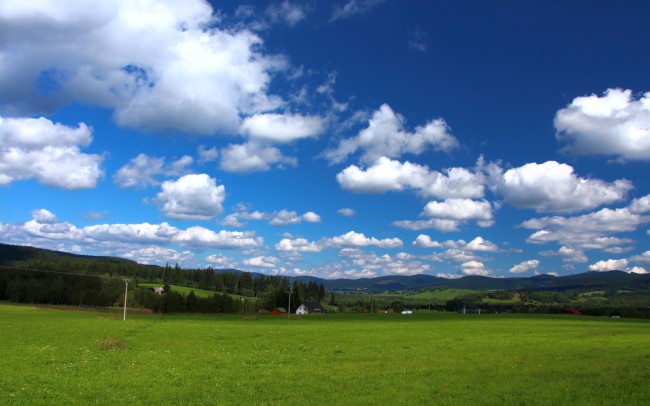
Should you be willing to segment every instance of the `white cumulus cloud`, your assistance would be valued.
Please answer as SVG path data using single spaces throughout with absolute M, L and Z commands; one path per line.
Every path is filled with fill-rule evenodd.
M 277 266 L 280 261 L 278 258 L 269 256 L 259 256 L 257 257 L 249 258 L 242 261 L 244 265 L 256 267 L 273 268 Z
M 275 245 L 275 249 L 279 251 L 290 252 L 318 252 L 322 251 L 323 247 L 317 243 L 308 241 L 307 239 L 301 238 L 294 239 L 284 238 Z
M 648 266 L 650 266 L 650 250 L 649 250 L 647 251 L 646 251 L 641 254 L 630 257 L 630 260 L 637 263 Z
M 353 247 L 376 246 L 382 248 L 397 248 L 403 246 L 403 242 L 398 238 L 394 238 L 378 239 L 374 237 L 367 237 L 362 233 L 358 233 L 354 231 L 351 231 L 345 234 L 327 239 L 328 245 L 342 247 Z
M 348 208 L 342 208 L 338 210 L 338 212 L 339 214 L 346 217 L 353 217 L 356 215 L 356 211 L 354 209 Z
M 491 273 L 491 271 L 487 270 L 482 262 L 473 260 L 472 261 L 468 261 L 461 264 L 461 272 L 463 275 L 474 276 L 489 276 Z
M 274 166 L 281 168 L 287 166 L 296 166 L 297 162 L 296 158 L 283 155 L 281 151 L 276 147 L 264 146 L 253 143 L 246 143 L 244 144 L 232 144 L 221 150 L 220 169 L 229 172 L 242 173 L 259 172 L 268 171 Z
M 607 89 L 602 97 L 594 94 L 575 98 L 567 107 L 557 112 L 554 123 L 557 130 L 557 139 L 567 144 L 565 150 L 578 154 L 615 156 L 625 160 L 650 160 L 650 92 L 646 93 L 638 99 L 634 97 L 631 90 L 615 89 Z
M 248 30 L 222 27 L 219 16 L 207 2 L 199 0 L 176 1 L 84 0 L 70 0 L 62 7 L 39 1 L 26 2 L 8 1 L 0 3 L 0 36 L 3 40 L 0 49 L 4 61 L 0 78 L 0 112 L 31 114 L 75 101 L 105 106 L 114 110 L 114 119 L 122 126 L 151 131 L 179 131 L 185 133 L 214 134 L 220 131 L 237 133 L 242 117 L 280 107 L 284 101 L 267 92 L 273 74 L 286 67 L 284 58 L 262 54 L 262 40 Z M 37 82 L 45 79 L 58 89 L 57 93 L 40 91 Z
M 627 269 L 629 262 L 625 259 L 607 259 L 609 260 L 604 260 L 596 262 L 596 263 L 589 266 L 589 270 L 592 271 L 602 272 L 606 271 L 619 270 L 623 271 Z
M 518 274 L 520 273 L 524 273 L 536 270 L 539 266 L 541 261 L 537 260 L 527 260 L 510 268 L 509 272 Z
M 541 164 L 531 163 L 506 171 L 495 186 L 496 191 L 503 197 L 504 202 L 514 207 L 533 209 L 539 212 L 573 212 L 592 209 L 607 204 L 618 202 L 624 199 L 633 186 L 629 181 L 623 179 L 608 183 L 601 180 L 581 178 L 575 175 L 573 167 L 553 161 L 548 161 Z
M 356 165 L 351 165 L 337 174 L 337 181 L 343 189 L 356 193 L 383 193 L 389 191 L 396 191 L 413 190 L 425 197 L 450 198 L 477 198 L 484 196 L 484 179 L 481 173 L 474 173 L 464 168 L 449 168 L 443 172 L 433 171 L 426 166 L 408 162 L 401 162 L 382 156 L 370 166 L 365 169 Z
M 533 244 L 545 244 L 551 242 L 558 242 L 567 250 L 574 250 L 578 252 L 586 250 L 602 250 L 613 253 L 627 251 L 634 241 L 630 239 L 616 237 L 612 234 L 635 231 L 641 225 L 650 222 L 650 217 L 645 213 L 647 208 L 643 203 L 647 197 L 633 200 L 628 207 L 613 209 L 606 208 L 593 212 L 573 217 L 559 216 L 544 217 L 527 220 L 520 225 L 525 228 L 536 230 L 526 241 Z
M 91 129 L 82 122 L 75 128 L 52 122 L 45 118 L 0 118 L 0 185 L 8 185 L 18 180 L 34 179 L 45 185 L 66 189 L 86 189 L 95 187 L 104 174 L 100 166 L 104 158 L 100 155 L 82 153 L 80 148 L 88 146 L 92 140 Z
M 121 168 L 115 173 L 114 178 L 115 183 L 121 188 L 138 187 L 145 187 L 151 185 L 156 185 L 160 182 L 155 178 L 163 172 L 164 158 L 150 157 L 142 153 L 131 159 L 129 163 Z
M 129 224 L 101 224 L 82 227 L 78 227 L 66 221 L 60 221 L 55 214 L 45 209 L 32 211 L 32 219 L 24 223 L 0 223 L 0 240 L 23 245 L 37 245 L 59 250 L 59 243 L 67 243 L 90 250 L 97 250 L 107 255 L 121 255 L 138 250 L 134 245 L 146 248 L 178 245 L 192 249 L 218 248 L 223 249 L 243 249 L 258 248 L 263 245 L 263 239 L 252 232 L 234 232 L 223 230 L 217 232 L 203 227 L 196 226 L 185 229 L 179 229 L 165 222 L 158 224 L 143 223 Z M 142 255 L 150 251 L 141 251 Z
M 285 143 L 304 138 L 312 137 L 316 136 L 323 131 L 324 124 L 321 118 L 313 116 L 307 116 L 283 114 L 263 113 L 258 113 L 243 120 L 240 131 L 252 139 L 276 143 Z
M 303 214 L 304 215 L 299 215 L 294 211 L 282 210 L 278 212 L 273 214 L 270 220 L 269 224 L 276 226 L 282 226 L 292 224 L 296 224 L 300 223 L 304 221 L 311 223 L 318 223 L 322 220 L 319 215 L 311 211 Z
M 340 162 L 350 155 L 362 149 L 361 161 L 367 164 L 373 163 L 382 156 L 390 158 L 398 158 L 405 154 L 411 154 L 418 155 L 430 149 L 442 151 L 448 151 L 457 147 L 459 143 L 457 139 L 449 133 L 449 129 L 444 120 L 438 119 L 427 122 L 424 126 L 418 126 L 412 133 L 405 129 L 405 119 L 400 115 L 395 113 L 388 104 L 383 104 L 372 116 L 366 128 L 360 131 L 358 135 L 341 141 L 338 147 L 325 152 L 325 157 L 334 163 Z
M 184 176 L 175 181 L 166 181 L 161 186 L 161 192 L 159 192 L 154 200 L 160 206 L 165 215 L 171 218 L 183 220 L 185 219 L 204 220 L 208 220 L 218 215 L 222 212 L 222 203 L 226 197 L 224 185 L 216 185 L 216 180 L 210 177 L 206 174 L 193 174 Z
M 470 241 L 469 243 L 462 239 L 457 241 L 449 240 L 441 242 L 432 240 L 431 237 L 425 234 L 419 234 L 413 242 L 413 246 L 423 248 L 455 249 L 478 252 L 498 252 L 499 250 L 498 246 L 492 242 L 485 239 L 479 236 Z
M 468 221 L 473 220 L 487 222 L 491 222 L 493 218 L 492 205 L 487 200 L 457 199 L 448 199 L 441 202 L 437 201 L 432 201 L 427 204 L 422 212 L 422 216 L 457 221 Z
M 459 231 L 460 222 L 458 221 L 446 219 L 432 218 L 434 219 L 420 220 L 404 220 L 394 221 L 392 224 L 397 227 L 416 231 L 428 229 L 435 229 L 442 232 L 454 232 Z

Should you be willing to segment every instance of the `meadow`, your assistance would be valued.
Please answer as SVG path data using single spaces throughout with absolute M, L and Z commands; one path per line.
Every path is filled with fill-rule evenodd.
M 578 405 L 645 405 L 650 403 L 650 323 L 642 320 L 540 315 L 493 314 L 471 315 L 445 313 L 320 315 L 285 318 L 262 315 L 161 315 L 129 314 L 124 322 L 119 312 L 37 307 L 0 302 L 0 404 L 237 404 L 395 404 Z
M 175 285 L 171 286 L 171 291 L 179 293 L 185 296 L 189 295 L 190 292 L 194 292 L 197 297 L 207 298 L 217 293 L 221 294 L 221 292 L 218 292 L 207 290 Z M 241 300 L 245 300 L 251 302 L 255 302 L 259 299 L 255 297 L 244 296 L 233 294 L 227 294 L 234 299 Z M 138 287 L 149 288 L 159 287 L 163 287 L 163 284 L 149 283 L 138 283 Z

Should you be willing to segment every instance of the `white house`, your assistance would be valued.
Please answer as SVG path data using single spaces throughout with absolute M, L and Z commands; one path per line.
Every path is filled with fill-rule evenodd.
M 304 303 L 302 304 L 296 309 L 295 314 L 300 315 L 308 314 L 308 310 Z
M 306 301 L 306 302 L 300 305 L 296 310 L 295 314 L 299 315 L 319 313 L 324 313 L 324 310 L 319 303 Z

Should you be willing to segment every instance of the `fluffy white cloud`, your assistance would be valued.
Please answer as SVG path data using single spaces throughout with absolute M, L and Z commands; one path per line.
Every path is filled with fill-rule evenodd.
M 633 186 L 628 180 L 619 180 L 609 183 L 596 179 L 579 178 L 574 173 L 574 169 L 569 165 L 551 161 L 540 164 L 531 163 L 506 171 L 494 187 L 506 203 L 514 207 L 533 209 L 539 212 L 573 212 L 592 209 L 602 205 L 614 203 L 624 199 Z
M 236 132 L 243 116 L 278 108 L 283 100 L 267 93 L 272 73 L 287 66 L 282 58 L 265 56 L 261 51 L 261 40 L 249 31 L 221 28 L 219 18 L 208 2 L 199 0 L 142 2 L 103 0 L 89 2 L 80 0 L 67 2 L 65 7 L 52 6 L 45 2 L 4 1 L 0 6 L 0 35 L 4 40 L 0 46 L 0 53 L 4 56 L 0 86 L 3 90 L 0 102 L 0 110 L 14 114 L 19 111 L 32 112 L 56 107 L 74 100 L 113 108 L 116 121 L 123 126 L 154 131 L 176 130 L 187 133 L 213 134 L 219 131 Z M 45 80 L 58 88 L 56 93 L 39 91 L 38 82 Z
M 308 116 L 264 113 L 262 114 L 256 114 L 243 120 L 240 131 L 252 139 L 277 143 L 287 143 L 299 139 L 317 136 L 323 131 L 324 124 L 321 118 L 313 116 Z
M 91 129 L 81 122 L 76 128 L 66 126 L 59 123 L 55 123 L 45 118 L 0 118 L 0 185 L 8 185 L 17 180 L 34 179 L 45 185 L 67 189 L 79 189 L 94 188 L 104 174 L 100 167 L 103 157 L 99 155 L 81 153 L 80 147 L 88 146 L 92 140 Z
M 327 277 L 337 279 L 341 278 L 345 278 L 349 279 L 350 278 L 354 279 L 367 278 L 372 278 L 377 277 L 377 272 L 371 271 L 367 269 L 359 270 L 355 269 L 351 269 L 343 272 L 336 271 L 329 274 Z
M 31 212 L 33 220 L 39 223 L 44 224 L 51 224 L 59 222 L 57 218 L 53 213 L 46 209 L 39 209 Z
M 172 240 L 179 232 L 179 230 L 165 222 L 158 224 L 141 223 L 139 224 L 103 224 L 84 227 L 80 232 L 84 238 L 99 242 L 106 241 L 130 243 L 143 244 L 154 244 L 159 243 L 163 244 Z
M 211 162 L 218 159 L 219 155 L 218 151 L 216 147 L 208 148 L 202 145 L 197 148 L 198 162 L 201 163 Z
M 306 239 L 302 238 L 293 239 L 284 238 L 275 245 L 275 249 L 279 251 L 290 252 L 319 252 L 324 248 L 315 242 L 311 242 Z
M 348 208 L 342 208 L 338 210 L 338 212 L 339 214 L 346 217 L 353 217 L 356 215 L 356 211 L 354 209 Z
M 404 118 L 393 111 L 387 104 L 383 104 L 373 115 L 365 129 L 361 130 L 357 136 L 343 140 L 336 149 L 326 151 L 324 156 L 332 162 L 337 163 L 342 161 L 348 156 L 359 150 L 363 150 L 361 161 L 367 164 L 373 163 L 381 157 L 396 158 L 408 153 L 418 155 L 429 149 L 448 151 L 460 145 L 457 139 L 449 133 L 449 128 L 443 119 L 432 120 L 423 126 L 417 126 L 414 132 L 407 132 L 404 127 Z
M 629 209 L 631 213 L 638 214 L 642 214 L 650 212 L 650 195 L 647 195 L 640 198 L 634 199 L 630 205 L 629 204 Z
M 215 266 L 219 268 L 236 268 L 236 263 L 233 259 L 222 254 L 213 254 L 206 257 L 205 260 L 210 266 Z
M 619 260 L 611 259 L 599 261 L 589 266 L 589 271 L 595 271 L 600 272 L 616 270 L 626 270 L 628 266 L 628 261 L 625 259 L 617 259 Z
M 493 252 L 499 251 L 499 249 L 495 244 L 490 241 L 486 240 L 479 236 L 468 243 L 465 248 L 470 251 Z
M 225 187 L 222 185 L 216 185 L 216 180 L 211 178 L 206 174 L 193 174 L 184 176 L 175 181 L 166 181 L 161 186 L 161 192 L 158 193 L 154 201 L 161 206 L 161 210 L 169 217 L 176 219 L 182 219 L 208 220 L 218 215 L 223 211 L 221 205 L 225 198 Z
M 489 276 L 492 272 L 486 269 L 485 270 L 485 265 L 481 262 L 472 260 L 472 261 L 465 262 L 461 264 L 461 272 L 463 275 L 482 276 Z
M 486 200 L 477 201 L 470 199 L 448 199 L 441 202 L 435 201 L 429 202 L 425 207 L 421 216 L 460 221 L 466 221 L 473 220 L 490 222 L 493 218 L 491 203 Z
M 458 279 L 464 276 L 461 274 L 443 273 L 438 273 L 437 272 L 436 277 L 447 279 Z
M 556 216 L 533 219 L 524 222 L 520 225 L 525 228 L 537 230 L 526 241 L 535 244 L 543 244 L 551 242 L 558 242 L 568 249 L 579 250 L 597 249 L 615 253 L 629 250 L 633 241 L 629 239 L 614 237 L 610 234 L 634 231 L 641 225 L 650 222 L 650 216 L 638 212 L 646 209 L 643 203 L 647 197 L 635 200 L 627 207 L 616 209 L 607 208 L 594 212 L 572 217 Z
M 256 267 L 275 268 L 280 261 L 277 257 L 265 256 L 259 256 L 257 257 L 249 258 L 242 261 L 244 265 Z
M 583 250 L 578 248 L 562 246 L 561 248 L 556 251 L 546 251 L 540 252 L 540 255 L 547 256 L 557 256 L 562 258 L 564 262 L 574 262 L 583 263 L 589 261 Z
M 185 245 L 197 247 L 215 247 L 227 249 L 248 248 L 256 248 L 262 246 L 263 242 L 262 237 L 255 237 L 255 234 L 251 232 L 234 232 L 223 230 L 217 232 L 201 227 L 196 226 L 180 231 L 174 235 L 172 241 Z
M 283 226 L 305 222 L 310 223 L 321 223 L 321 217 L 317 214 L 311 211 L 305 213 L 301 215 L 294 211 L 284 209 L 277 212 L 243 211 L 234 213 L 227 216 L 223 222 L 225 224 L 236 227 L 242 227 L 246 224 L 240 220 L 255 220 L 253 221 L 267 220 L 271 226 Z M 241 208 L 245 210 L 247 208 Z
M 435 262 L 454 263 L 454 264 L 472 261 L 479 261 L 483 259 L 477 255 L 473 252 L 468 251 L 463 249 L 451 248 L 439 253 L 429 256 L 430 260 Z
M 121 255 L 124 257 L 133 260 L 139 263 L 148 264 L 155 264 L 162 265 L 168 263 L 176 263 L 186 267 L 195 264 L 195 259 L 192 253 L 188 250 L 180 252 L 170 248 L 157 247 L 153 246 L 132 250 Z
M 351 231 L 345 234 L 327 239 L 327 244 L 331 246 L 346 247 L 353 247 L 376 246 L 382 248 L 397 248 L 403 246 L 403 242 L 398 238 L 394 238 L 378 239 L 374 237 L 367 237 L 362 233 L 358 233 L 354 231 Z
M 387 254 L 379 255 L 373 253 L 365 252 L 357 248 L 345 248 L 340 251 L 339 256 L 351 260 L 353 266 L 362 269 L 359 271 L 354 271 L 355 276 L 366 273 L 390 275 L 410 275 L 421 274 L 431 270 L 431 266 L 420 261 L 415 256 L 402 252 L 392 256 Z
M 380 157 L 374 164 L 365 171 L 355 165 L 351 165 L 335 176 L 343 189 L 358 193 L 382 193 L 388 191 L 400 191 L 406 188 L 420 188 L 424 186 L 429 173 L 428 169 L 424 166 L 407 162 L 404 163 L 384 157 Z
M 429 219 L 416 221 L 408 220 L 395 221 L 392 224 L 398 227 L 412 230 L 435 229 L 444 232 L 454 232 L 459 230 L 460 225 L 468 221 L 476 221 L 480 227 L 491 227 L 494 223 L 491 203 L 484 199 L 479 201 L 468 199 L 451 198 L 441 202 L 436 201 L 428 202 L 420 216 L 423 217 L 429 217 Z
M 307 222 L 312 223 L 320 223 L 321 221 L 321 217 L 317 214 L 313 212 L 309 211 L 302 215 L 302 219 Z
M 573 100 L 571 104 L 557 112 L 554 123 L 557 130 L 557 138 L 568 144 L 564 149 L 578 154 L 589 155 L 603 155 L 616 156 L 626 160 L 650 160 L 650 91 L 638 99 L 634 98 L 631 90 L 615 89 L 607 89 L 602 97 L 593 94 L 589 96 L 578 97 Z
M 642 252 L 644 253 L 629 258 L 631 261 L 644 265 L 650 266 L 650 249 L 649 251 Z
M 452 168 L 445 170 L 446 174 L 436 171 L 431 171 L 427 166 L 406 162 L 402 163 L 386 157 L 381 157 L 365 170 L 353 164 L 337 174 L 337 180 L 343 189 L 356 193 L 381 193 L 389 191 L 400 191 L 411 189 L 426 197 L 451 198 L 475 198 L 484 196 L 484 180 L 481 174 L 472 172 L 464 168 Z
M 284 156 L 278 148 L 260 145 L 253 143 L 246 143 L 244 144 L 232 144 L 221 150 L 220 169 L 228 172 L 243 173 L 267 171 L 274 165 L 282 169 L 285 165 L 294 166 L 298 165 L 296 158 Z
M 156 185 L 160 183 L 155 178 L 163 172 L 164 158 L 150 157 L 142 153 L 131 159 L 129 163 L 121 168 L 115 173 L 114 178 L 115 183 L 121 188 L 138 187 L 145 187 L 151 185 Z
M 426 183 L 421 189 L 420 194 L 426 197 L 445 198 L 479 198 L 484 196 L 484 179 L 482 174 L 471 171 L 465 168 L 455 168 L 446 169 L 443 173 L 435 171 L 431 171 Z
M 22 224 L 12 224 L 0 223 L 0 240 L 23 245 L 31 245 L 35 243 L 55 249 L 60 249 L 59 243 L 70 243 L 91 250 L 97 250 L 109 255 L 123 255 L 130 252 L 136 252 L 132 246 L 136 245 L 145 246 L 145 248 L 158 247 L 177 244 L 192 249 L 214 248 L 225 249 L 240 249 L 257 248 L 263 246 L 263 238 L 255 236 L 255 233 L 233 232 L 222 230 L 217 232 L 198 226 L 182 229 L 176 228 L 165 222 L 158 224 L 141 223 L 137 224 L 103 224 L 81 227 L 77 227 L 71 223 L 58 220 L 54 214 L 44 209 L 32 211 L 32 219 Z M 141 251 L 141 256 L 145 254 L 150 251 Z
M 526 260 L 528 261 L 521 262 L 521 263 L 510 268 L 509 272 L 512 273 L 524 273 L 535 270 L 539 267 L 541 261 L 537 260 Z
M 413 243 L 413 246 L 423 248 L 442 248 L 443 246 L 440 242 L 432 240 L 430 236 L 423 234 L 419 234 L 416 238 Z
M 628 272 L 628 273 L 643 274 L 647 274 L 648 272 L 645 268 L 636 266 L 636 267 L 631 268 Z
M 292 224 L 296 224 L 300 223 L 304 221 L 311 223 L 319 223 L 321 220 L 320 216 L 315 213 L 311 211 L 299 216 L 295 211 L 281 210 L 280 212 L 274 213 L 269 223 L 275 226 L 282 226 Z
M 402 220 L 393 222 L 392 224 L 397 227 L 411 230 L 416 231 L 428 229 L 436 229 L 442 232 L 454 232 L 459 231 L 460 222 L 458 221 L 446 219 L 429 219 L 427 220 Z
M 469 243 L 462 239 L 457 241 L 449 240 L 442 242 L 432 240 L 430 236 L 423 234 L 419 234 L 413 244 L 413 246 L 423 248 L 446 248 L 458 249 L 477 252 L 498 252 L 499 250 L 498 246 L 492 242 L 484 239 L 479 236 L 470 241 Z

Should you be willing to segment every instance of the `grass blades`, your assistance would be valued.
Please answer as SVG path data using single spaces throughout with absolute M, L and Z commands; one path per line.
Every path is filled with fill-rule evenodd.
M 650 347 L 650 323 L 642 320 L 533 315 L 472 315 L 430 313 L 375 315 L 359 314 L 282 318 L 269 316 L 231 315 L 220 316 L 184 315 L 159 316 L 133 315 L 123 321 L 116 315 L 91 311 L 66 311 L 0 303 L 0 404 L 112 404 L 130 402 L 149 404 L 385 404 L 405 405 L 422 404 L 511 404 L 542 405 L 611 404 L 644 405 L 650 401 Z

